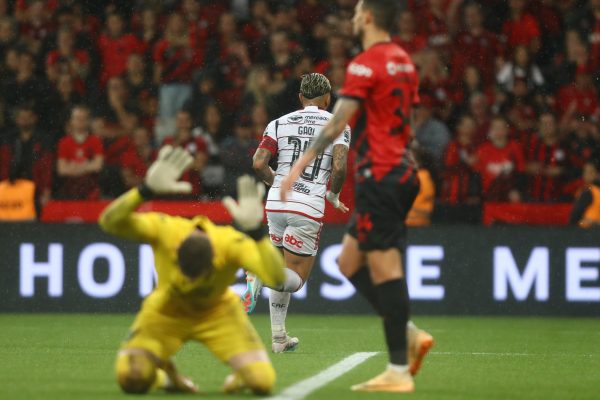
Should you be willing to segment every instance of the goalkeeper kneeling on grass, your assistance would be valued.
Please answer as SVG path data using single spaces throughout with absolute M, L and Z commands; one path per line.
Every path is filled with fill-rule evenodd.
M 178 392 L 195 392 L 199 390 L 191 380 L 177 372 L 171 358 L 186 341 L 202 342 L 219 360 L 228 364 L 234 372 L 225 379 L 224 390 L 229 393 L 250 389 L 256 394 L 267 394 L 272 390 L 275 380 L 275 373 L 264 346 L 247 316 L 238 297 L 229 287 L 235 280 L 236 271 L 243 266 L 274 286 L 284 280 L 283 261 L 277 249 L 272 246 L 262 226 L 264 187 L 249 176 L 238 178 L 238 203 L 230 198 L 224 201 L 238 228 L 215 225 L 204 216 L 188 219 L 156 213 L 135 213 L 138 206 L 155 195 L 191 192 L 190 183 L 178 182 L 179 177 L 192 164 L 192 157 L 183 149 L 166 146 L 161 149 L 157 160 L 149 169 L 144 182 L 140 187 L 129 191 L 111 203 L 101 215 L 100 224 L 103 230 L 118 237 L 149 243 L 153 250 L 158 280 L 156 288 L 145 300 L 117 356 L 116 369 L 118 383 L 125 393 L 145 393 L 155 388 Z

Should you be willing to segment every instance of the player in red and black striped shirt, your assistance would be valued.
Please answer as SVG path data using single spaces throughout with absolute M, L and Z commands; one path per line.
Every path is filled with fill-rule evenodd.
M 366 127 L 355 136 L 357 177 L 355 217 L 343 241 L 340 269 L 383 317 L 390 364 L 384 373 L 364 383 L 353 386 L 352 390 L 392 392 L 410 392 L 414 390 L 412 375 L 417 371 L 424 355 L 433 344 L 433 337 L 409 323 L 409 298 L 401 260 L 401 252 L 404 248 L 406 227 L 404 221 L 418 192 L 419 182 L 408 148 L 412 136 L 410 122 L 412 106 L 419 101 L 417 72 L 409 55 L 400 47 L 391 41 L 390 32 L 394 25 L 397 0 L 362 0 L 357 3 L 353 20 L 354 33 L 361 38 L 364 51 L 347 66 L 346 79 L 331 119 L 311 146 L 295 164 L 287 178 L 281 184 L 282 200 L 305 167 L 333 141 L 356 114 L 360 114 Z

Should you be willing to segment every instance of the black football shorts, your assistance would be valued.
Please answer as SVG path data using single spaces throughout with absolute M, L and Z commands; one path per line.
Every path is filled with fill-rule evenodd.
M 380 181 L 376 181 L 372 178 L 363 178 L 356 186 L 355 199 L 355 211 L 348 227 L 348 233 L 358 239 L 360 251 L 385 250 L 392 248 L 397 248 L 403 253 L 406 246 L 406 230 L 405 219 L 419 191 L 419 180 L 415 171 L 403 183 L 397 174 L 391 174 L 385 177 Z

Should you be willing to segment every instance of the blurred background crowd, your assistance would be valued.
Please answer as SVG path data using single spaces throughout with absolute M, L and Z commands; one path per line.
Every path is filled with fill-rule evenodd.
M 122 0 L 116 1 L 68 0 L 0 0 L 0 181 L 28 180 L 41 208 L 50 199 L 109 199 L 140 183 L 159 146 L 166 143 L 187 148 L 196 158 L 193 167 L 183 178 L 193 183 L 193 199 L 215 199 L 233 192 L 236 176 L 251 172 L 251 158 L 269 120 L 297 109 L 299 81 L 303 74 L 315 71 L 328 75 L 335 93 L 342 85 L 348 61 L 361 50 L 353 36 L 351 19 L 356 0 Z M 418 67 L 421 81 L 421 106 L 416 110 L 414 125 L 420 162 L 429 171 L 439 204 L 480 204 L 484 202 L 570 202 L 583 185 L 582 175 L 585 169 L 589 180 L 597 179 L 597 149 L 599 144 L 600 0 L 407 0 L 392 39 L 409 51 Z

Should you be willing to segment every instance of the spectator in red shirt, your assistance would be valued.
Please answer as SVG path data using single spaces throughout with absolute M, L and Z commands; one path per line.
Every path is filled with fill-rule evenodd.
M 561 143 L 556 118 L 551 112 L 544 112 L 539 116 L 538 123 L 538 129 L 539 135 L 531 135 L 529 139 L 524 144 L 526 164 L 525 171 L 528 178 L 528 200 L 535 202 L 554 202 L 562 199 L 564 179 L 567 173 L 568 163 L 567 148 Z
M 59 75 L 65 73 L 70 74 L 74 77 L 74 81 L 77 91 L 83 94 L 85 90 L 85 80 L 88 76 L 90 59 L 86 50 L 75 50 L 75 38 L 73 33 L 69 28 L 64 28 L 58 31 L 57 40 L 57 49 L 50 52 L 46 58 L 46 75 L 49 81 L 56 85 Z
M 474 65 L 480 72 L 485 85 L 489 85 L 493 83 L 494 79 L 494 73 L 496 65 L 500 64 L 503 56 L 503 49 L 501 44 L 496 35 L 485 29 L 483 22 L 484 21 L 480 3 L 469 3 L 464 10 L 464 30 L 458 34 L 453 43 L 452 72 L 453 80 L 459 79 L 468 65 Z
M 531 54 L 536 55 L 541 46 L 540 37 L 541 34 L 538 22 L 534 16 L 526 12 L 525 8 L 526 4 L 526 0 L 509 0 L 510 15 L 509 19 L 505 21 L 502 28 L 502 32 L 505 38 L 509 50 L 513 50 L 518 45 L 522 45 L 527 46 Z
M 405 10 L 401 14 L 398 20 L 398 33 L 392 37 L 392 40 L 399 45 L 410 54 L 415 63 L 419 63 L 419 54 L 427 45 L 427 39 L 425 36 L 421 35 L 416 32 L 415 16 L 411 11 Z
M 477 148 L 477 163 L 475 167 L 481 176 L 482 182 L 482 193 L 485 201 L 501 201 L 520 202 L 522 198 L 522 177 L 525 167 L 525 161 L 522 147 L 516 142 L 509 139 L 509 125 L 503 117 L 494 117 L 490 123 L 489 140 Z
M 9 178 L 11 167 L 15 169 L 17 176 L 34 181 L 36 189 L 36 199 L 39 205 L 44 206 L 51 197 L 52 177 L 52 166 L 53 158 L 50 149 L 49 142 L 42 131 L 37 126 L 37 116 L 31 107 L 23 106 L 17 109 L 15 115 L 15 129 L 8 136 L 4 142 L 0 143 L 0 182 Z
M 573 82 L 560 88 L 557 95 L 557 107 L 560 115 L 574 113 L 587 116 L 587 117 L 598 116 L 599 111 L 598 96 L 597 92 L 593 84 L 590 67 L 584 64 L 577 65 L 576 77 Z
M 120 163 L 121 165 L 121 174 L 125 188 L 129 189 L 137 186 L 142 183 L 148 168 L 156 157 L 156 153 L 151 144 L 151 133 L 146 127 L 138 127 L 133 132 L 132 137 L 133 145 L 128 151 L 121 155 Z
M 90 110 L 83 106 L 76 106 L 72 111 L 69 126 L 69 133 L 61 139 L 58 146 L 57 174 L 60 179 L 59 196 L 68 199 L 97 199 L 101 196 L 98 182 L 98 174 L 103 166 L 103 149 L 101 140 L 90 132 Z
M 181 14 L 175 12 L 169 16 L 163 39 L 158 42 L 154 49 L 154 82 L 159 85 L 159 110 L 158 121 L 160 125 L 158 133 L 160 137 L 172 130 L 176 114 L 190 97 L 192 92 L 191 84 L 193 77 L 194 71 L 202 65 L 201 54 L 197 51 L 193 36 L 190 35 L 189 28 Z
M 185 173 L 181 179 L 192 184 L 192 196 L 197 197 L 202 194 L 201 177 L 202 172 L 206 164 L 208 159 L 206 142 L 200 137 L 194 136 L 192 132 L 193 122 L 191 114 L 188 111 L 182 110 L 176 114 L 176 130 L 172 135 L 165 138 L 163 145 L 168 145 L 183 147 L 194 157 L 194 162 L 190 170 Z
M 125 28 L 123 18 L 121 15 L 114 13 L 108 16 L 106 22 L 106 30 L 100 37 L 98 41 L 98 48 L 101 64 L 100 79 L 100 83 L 102 87 L 106 84 L 111 77 L 118 76 L 125 72 L 127 60 L 130 54 L 135 53 L 143 53 L 144 49 L 143 43 L 133 34 L 129 33 L 125 33 Z
M 468 115 L 463 115 L 457 124 L 456 139 L 451 141 L 447 146 L 444 159 L 444 166 L 442 170 L 443 179 L 440 200 L 445 203 L 450 204 L 476 204 L 480 198 L 480 179 L 474 168 L 477 162 L 476 147 L 473 140 L 476 132 L 476 124 L 472 117 Z

